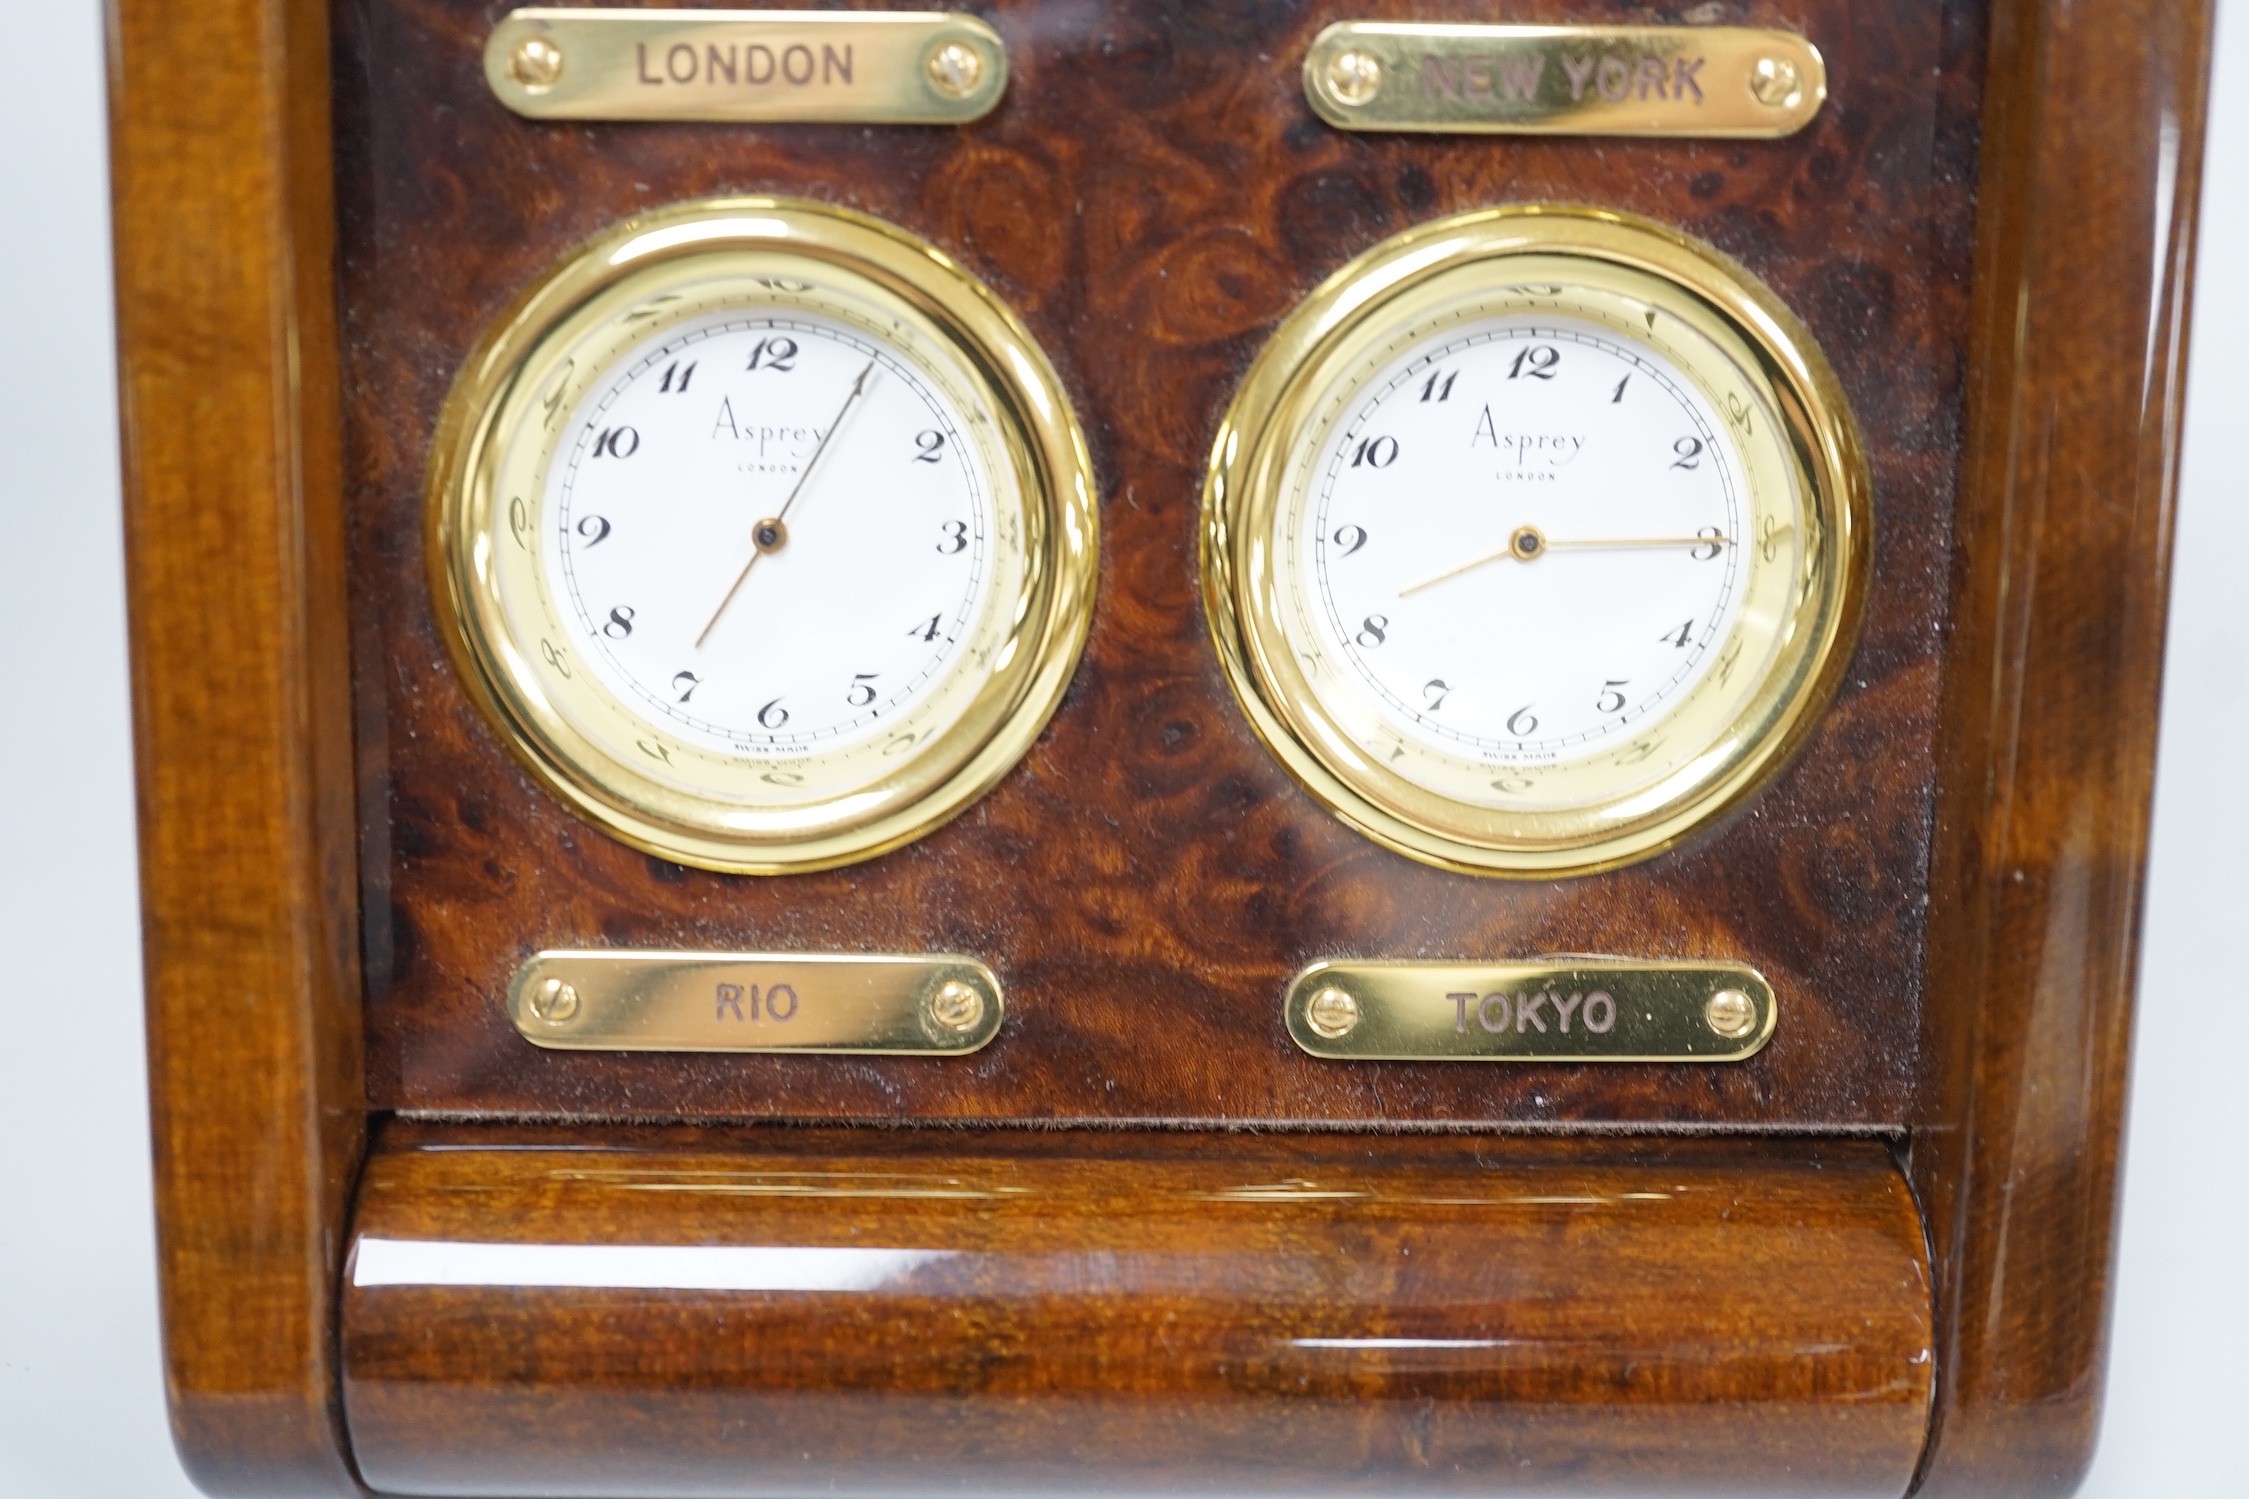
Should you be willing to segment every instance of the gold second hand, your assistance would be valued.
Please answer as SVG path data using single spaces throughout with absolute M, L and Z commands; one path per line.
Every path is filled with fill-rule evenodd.
M 870 359 L 855 381 L 843 404 L 792 488 L 779 512 L 767 522 L 762 522 L 753 530 L 762 530 L 768 526 L 776 527 L 778 536 L 785 539 L 785 528 L 780 528 L 788 512 L 804 489 L 851 407 L 862 394 L 868 375 L 873 371 L 876 360 Z M 701 649 L 720 618 L 740 589 L 758 560 L 769 549 L 753 540 L 753 551 L 695 640 L 693 649 Z
M 1523 562 L 1529 562 L 1553 549 L 1583 550 L 1592 549 L 1661 549 L 1708 544 L 1733 545 L 1732 538 L 1721 536 L 1549 540 L 1536 527 L 1522 526 L 1513 533 L 1504 547 L 1412 584 L 1400 590 L 1397 596 L 1403 598 L 1495 561 L 1510 557 Z

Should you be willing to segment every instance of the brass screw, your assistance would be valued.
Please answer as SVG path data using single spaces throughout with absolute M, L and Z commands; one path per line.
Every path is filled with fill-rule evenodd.
M 971 985 L 956 980 L 944 983 L 933 992 L 928 1001 L 928 1013 L 937 1026 L 949 1031 L 965 1034 L 974 1029 L 984 1018 L 987 1003 L 981 992 Z
M 1342 989 L 1330 986 L 1317 991 L 1311 998 L 1306 1007 L 1307 1022 L 1317 1035 L 1330 1040 L 1339 1039 L 1355 1028 L 1360 1019 L 1360 1008 L 1354 996 Z
M 1330 92 L 1338 101 L 1348 106 L 1361 106 L 1372 100 L 1380 89 L 1383 71 L 1380 62 L 1368 52 L 1352 49 L 1336 54 L 1326 67 L 1326 82 Z
M 561 50 L 550 40 L 541 36 L 530 36 L 519 43 L 511 56 L 509 67 L 510 75 L 529 92 L 542 93 L 553 87 L 562 74 L 564 59 Z
M 763 553 L 776 552 L 787 544 L 788 533 L 784 522 L 777 517 L 761 520 L 753 529 L 753 543 L 756 551 Z
M 536 1019 L 551 1025 L 565 1025 L 576 1016 L 580 1007 L 580 997 L 574 986 L 560 979 L 548 978 L 533 989 L 528 999 L 528 1008 Z
M 977 49 L 958 41 L 949 41 L 935 48 L 926 61 L 926 71 L 932 87 L 940 94 L 950 99 L 963 99 L 973 93 L 982 81 L 986 70 L 985 60 Z
M 1705 1004 L 1704 1017 L 1707 1024 L 1716 1034 L 1729 1039 L 1739 1039 L 1748 1035 L 1756 1023 L 1755 1007 L 1749 997 L 1739 990 L 1725 989 L 1714 993 Z
M 1756 62 L 1752 70 L 1750 85 L 1752 93 L 1762 104 L 1775 109 L 1793 107 L 1801 98 L 1801 80 L 1799 70 L 1793 62 L 1781 58 L 1763 57 Z

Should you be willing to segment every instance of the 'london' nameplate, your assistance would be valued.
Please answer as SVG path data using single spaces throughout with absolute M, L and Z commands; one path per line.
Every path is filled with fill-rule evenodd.
M 995 108 L 1007 85 L 1008 59 L 1000 35 L 976 17 L 946 12 L 527 8 L 513 11 L 494 29 L 484 51 L 485 76 L 499 100 L 517 113 L 537 119 L 951 124 L 977 120 Z
M 1315 963 L 1294 976 L 1285 998 L 1285 1018 L 1290 1035 L 1305 1051 L 1322 1058 L 1356 1060 L 1719 1062 L 1746 1059 L 1767 1044 L 1777 1019 L 1771 986 L 1753 969 L 1736 963 L 1663 962 L 1571 955 L 1514 963 L 1384 961 Z
M 1790 135 L 1811 121 L 1827 97 L 1824 61 L 1816 47 L 1794 32 L 1740 27 L 1461 25 L 1349 22 L 1329 26 L 1314 41 L 1303 68 L 1309 104 L 1330 124 L 1348 130 L 1765 138 Z
M 991 1040 L 1001 1025 L 1004 1004 L 997 979 L 986 965 L 963 956 L 835 955 L 626 951 L 546 951 L 522 964 L 510 984 L 506 1007 L 519 1032 L 540 1047 L 566 1050 L 845 1053 L 958 1055 L 976 1051 Z

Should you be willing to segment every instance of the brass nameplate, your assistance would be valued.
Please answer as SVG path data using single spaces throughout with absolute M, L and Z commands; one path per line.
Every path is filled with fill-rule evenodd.
M 978 1050 L 996 1035 L 1004 1015 L 1001 989 L 990 968 L 968 957 L 606 951 L 547 951 L 525 961 L 510 983 L 507 1012 L 521 1034 L 539 1046 L 566 1050 L 782 1052 L 958 1055 Z
M 956 124 L 978 119 L 993 110 L 1007 87 L 1008 61 L 1003 41 L 991 27 L 971 16 L 945 12 L 525 8 L 513 11 L 495 28 L 484 50 L 485 76 L 500 101 L 519 114 L 540 119 Z
M 1770 985 L 1752 969 L 1735 963 L 1657 962 L 1572 955 L 1511 964 L 1395 961 L 1315 963 L 1292 979 L 1284 1002 L 1288 1032 L 1305 1051 L 1326 1059 L 1371 1060 L 1722 1062 L 1745 1059 L 1763 1048 L 1775 1028 L 1776 1004 Z
M 1802 128 L 1817 114 L 1827 94 L 1824 60 L 1811 42 L 1787 31 L 1736 27 L 1461 25 L 1347 22 L 1329 26 L 1316 38 L 1304 64 L 1304 85 L 1311 107 L 1332 125 L 1349 130 L 1761 138 L 1785 136 Z

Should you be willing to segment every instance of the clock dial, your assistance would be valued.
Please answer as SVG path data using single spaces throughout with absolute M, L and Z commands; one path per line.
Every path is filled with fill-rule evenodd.
M 997 300 L 926 245 L 862 216 L 783 200 L 729 200 L 670 209 L 598 240 L 540 288 L 485 343 L 452 401 L 433 478 L 438 593 L 472 690 L 513 748 L 564 798 L 626 840 L 686 862 L 751 873 L 816 868 L 870 855 L 933 828 L 987 788 L 1021 755 L 1059 699 L 1086 631 L 1092 567 L 1092 488 L 1083 442 L 1046 362 Z
M 1817 352 L 1771 295 L 1710 252 L 1649 225 L 1591 212 L 1511 210 L 1448 220 L 1402 237 L 1342 271 L 1282 328 L 1252 373 L 1220 439 L 1206 496 L 1206 592 L 1221 653 L 1255 725 L 1305 782 L 1360 828 L 1418 857 L 1486 873 L 1593 869 L 1657 851 L 1724 808 L 1777 765 L 1831 689 L 1855 619 L 1866 539 L 1865 474 L 1848 415 Z

